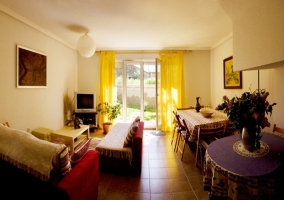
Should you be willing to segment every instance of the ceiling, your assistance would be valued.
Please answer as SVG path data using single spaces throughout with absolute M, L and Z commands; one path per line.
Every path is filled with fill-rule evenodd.
M 78 38 L 87 32 L 94 39 L 97 50 L 170 50 L 174 49 L 191 50 L 196 50 L 210 49 L 232 33 L 232 21 L 219 4 L 217 0 L 0 0 L 0 10 L 38 29 L 74 49 L 76 49 Z

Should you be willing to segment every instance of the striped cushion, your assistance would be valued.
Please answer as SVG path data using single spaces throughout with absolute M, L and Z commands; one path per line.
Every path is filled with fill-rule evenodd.
M 92 138 L 87 139 L 87 138 L 83 140 L 79 145 L 75 147 L 74 152 L 71 157 L 70 160 L 72 166 L 73 166 L 79 162 L 86 153 L 88 150 L 90 145 L 91 139 Z
M 63 176 L 67 174 L 71 169 L 71 166 L 69 158 L 69 151 L 68 149 L 64 144 L 65 148 L 63 148 L 61 152 L 58 154 L 56 162 L 54 164 L 56 168 L 60 170 L 60 174 Z
M 139 122 L 133 122 L 133 123 L 130 127 L 127 135 L 124 141 L 123 147 L 126 147 L 131 145 L 131 142 L 133 137 L 137 132 L 139 124 Z
M 134 119 L 133 123 L 136 122 L 140 122 L 140 116 L 138 116 Z

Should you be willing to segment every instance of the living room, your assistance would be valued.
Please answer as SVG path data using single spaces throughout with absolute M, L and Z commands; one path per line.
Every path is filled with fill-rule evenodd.
M 100 75 L 99 71 L 100 58 L 100 54 L 96 53 L 90 58 L 84 58 L 79 55 L 76 50 L 72 49 L 63 41 L 55 37 L 50 33 L 46 33 L 34 24 L 32 24 L 20 16 L 8 10 L 4 7 L 1 7 L 0 17 L 1 27 L 4 27 L 1 32 L 1 80 L 0 88 L 2 96 L 0 102 L 1 112 L 0 121 L 9 121 L 12 127 L 23 130 L 32 130 L 40 126 L 47 127 L 55 130 L 60 128 L 64 123 L 64 96 L 67 90 L 71 99 L 74 91 L 87 91 L 99 93 L 99 85 Z M 225 38 L 210 49 L 206 50 L 194 50 L 184 53 L 184 60 L 185 92 L 186 106 L 195 105 L 195 98 L 198 96 L 202 97 L 203 104 L 209 105 L 214 109 L 222 100 L 222 96 L 226 95 L 230 97 L 241 94 L 242 92 L 257 89 L 260 82 L 260 87 L 270 92 L 269 101 L 277 103 L 270 120 L 271 124 L 275 123 L 280 126 L 284 127 L 281 111 L 284 107 L 283 103 L 283 95 L 281 88 L 281 83 L 284 71 L 283 67 L 260 70 L 259 83 L 258 84 L 258 70 L 243 71 L 243 84 L 242 89 L 224 89 L 223 84 L 223 60 L 233 55 L 233 33 Z M 25 89 L 16 87 L 17 44 L 44 53 L 47 55 L 47 87 L 43 89 Z M 128 53 L 124 54 L 117 54 L 116 58 L 119 63 L 124 58 L 133 59 L 138 59 L 145 58 L 145 53 L 138 54 Z M 159 57 L 158 54 L 150 54 L 151 58 Z
M 0 122 L 4 122 L 8 121 L 11 127 L 19 130 L 30 131 L 40 127 L 47 127 L 55 130 L 59 129 L 65 124 L 64 99 L 67 90 L 69 98 L 72 99 L 75 91 L 99 93 L 100 86 L 100 49 L 91 58 L 84 58 L 71 46 L 62 39 L 47 31 L 18 14 L 0 5 L 1 48 L 0 85 L 1 96 L 0 105 L 1 111 L 0 118 Z M 223 66 L 223 60 L 231 56 L 235 57 L 236 37 L 236 30 L 234 28 L 232 32 L 207 49 L 197 49 L 184 52 L 185 103 L 184 107 L 195 105 L 197 96 L 202 98 L 202 104 L 215 108 L 221 102 L 224 95 L 231 97 L 238 96 L 244 92 L 257 89 L 259 84 L 261 89 L 266 89 L 270 94 L 268 98 L 269 102 L 275 102 L 278 104 L 273 108 L 273 113 L 269 120 L 272 125 L 275 123 L 280 127 L 284 127 L 283 115 L 281 110 L 284 110 L 284 95 L 281 82 L 284 76 L 284 65 L 274 67 L 269 65 L 258 71 L 257 68 L 242 71 L 242 89 L 224 89 Z M 47 87 L 43 88 L 17 88 L 17 44 L 45 54 L 47 57 Z M 133 60 L 154 59 L 159 57 L 158 53 L 148 53 L 136 51 L 128 53 L 116 53 L 116 62 L 120 63 L 124 60 Z M 275 51 L 271 50 L 274 46 L 269 46 L 275 42 L 276 37 L 272 37 L 265 40 L 255 35 L 256 40 L 268 46 L 265 48 L 255 48 L 256 55 L 258 51 L 263 55 L 263 51 L 267 52 L 267 56 L 272 58 L 275 54 L 279 54 L 275 45 Z M 283 21 L 283 15 L 278 15 L 274 18 L 269 15 L 269 27 L 264 26 L 261 31 L 268 34 L 273 28 L 273 24 L 278 23 Z M 171 148 L 165 154 L 175 156 Z M 274 35 L 284 35 L 283 30 Z M 117 181 L 112 187 L 117 187 L 120 183 Z M 157 148 L 154 143 L 149 149 Z M 195 161 L 193 155 L 191 160 L 185 160 L 191 162 Z M 264 130 L 271 131 L 273 126 Z M 155 169 L 154 173 L 161 171 L 160 169 Z M 280 36 L 279 45 L 283 44 Z M 168 146 L 171 140 L 166 140 Z M 156 185 L 165 182 L 163 180 Z M 192 152 L 188 151 L 185 153 L 189 154 Z M 250 59 L 243 59 L 249 62 Z M 248 49 L 244 46 L 244 50 Z M 202 187 L 202 183 L 198 184 Z

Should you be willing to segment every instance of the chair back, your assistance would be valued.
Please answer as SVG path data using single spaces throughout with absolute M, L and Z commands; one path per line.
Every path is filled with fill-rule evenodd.
M 225 135 L 226 127 L 224 124 L 223 126 L 221 126 L 214 128 L 202 128 L 198 127 L 198 138 L 206 139 L 206 138 L 210 139 L 211 138 L 220 138 L 224 136 Z
M 188 139 L 190 137 L 191 133 L 191 131 L 190 131 L 186 122 L 185 119 L 182 119 L 182 121 L 186 131 L 186 139 Z
M 178 123 L 179 129 L 182 130 L 186 130 L 184 126 L 185 125 L 182 125 L 180 117 L 177 113 L 176 115 L 176 119 Z
M 178 108 L 176 109 L 178 110 L 182 110 L 195 109 L 195 107 L 193 106 L 189 106 L 191 107 Z

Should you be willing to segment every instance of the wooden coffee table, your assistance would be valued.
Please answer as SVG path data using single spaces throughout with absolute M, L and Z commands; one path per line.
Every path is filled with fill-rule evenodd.
M 88 138 L 90 138 L 89 131 L 89 125 L 86 125 L 80 124 L 80 128 L 79 129 L 75 129 L 74 126 L 65 126 L 58 130 L 53 132 L 50 134 L 51 138 L 51 141 L 54 141 L 55 138 L 60 138 L 64 140 L 64 144 L 65 144 L 69 147 L 70 153 L 70 155 L 72 155 L 74 151 L 74 148 L 83 140 L 87 137 Z M 82 134 L 86 132 L 88 133 L 86 134 Z

